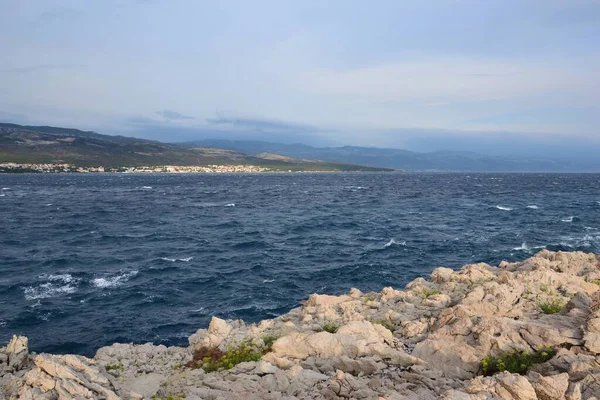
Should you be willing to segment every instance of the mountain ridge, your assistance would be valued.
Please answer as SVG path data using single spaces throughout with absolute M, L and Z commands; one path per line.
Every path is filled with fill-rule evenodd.
M 377 167 L 400 169 L 408 171 L 482 172 L 600 172 L 600 165 L 591 165 L 584 163 L 575 163 L 570 161 L 543 157 L 491 156 L 468 151 L 454 151 L 450 150 L 422 153 L 402 149 L 353 146 L 349 145 L 337 147 L 316 147 L 303 144 L 287 144 L 270 142 L 247 140 L 213 139 L 204 139 L 190 142 L 175 143 L 181 146 L 199 145 L 231 149 L 253 155 L 264 153 L 274 153 L 279 155 L 301 159 L 317 159 L 325 161 L 348 162 Z
M 222 149 L 211 147 L 189 146 L 181 146 L 155 141 L 131 137 L 107 135 L 74 129 L 44 126 L 28 126 L 0 123 L 0 163 L 48 164 L 70 164 L 82 167 L 104 166 L 109 167 L 131 167 L 169 165 L 188 166 L 219 165 L 250 165 L 263 167 L 275 171 L 382 171 L 385 169 L 339 163 L 297 160 L 268 159 L 247 155 L 232 149 Z

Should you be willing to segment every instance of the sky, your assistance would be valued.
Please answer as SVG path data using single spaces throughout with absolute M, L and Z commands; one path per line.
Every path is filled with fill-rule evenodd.
M 253 139 L 317 145 L 354 145 L 403 148 L 419 151 L 458 150 L 520 155 L 546 152 L 563 157 L 594 157 L 600 150 L 600 0 L 388 0 L 358 1 L 336 0 L 233 0 L 227 1 L 169 0 L 0 0 L 0 122 L 61 126 L 168 141 L 181 141 L 208 138 Z

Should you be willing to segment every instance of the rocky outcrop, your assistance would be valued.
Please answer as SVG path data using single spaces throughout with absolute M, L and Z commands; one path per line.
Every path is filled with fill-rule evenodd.
M 418 278 L 408 284 L 404 290 L 385 288 L 379 293 L 363 293 L 356 289 L 343 296 L 313 295 L 301 306 L 280 317 L 255 324 L 213 318 L 207 329 L 200 329 L 189 338 L 189 347 L 117 344 L 99 349 L 94 359 L 77 356 L 29 355 L 27 338 L 14 337 L 8 345 L 0 349 L 0 398 L 51 399 L 244 399 L 446 399 L 465 400 L 510 399 L 519 400 L 600 399 L 600 258 L 593 254 L 544 251 L 527 260 L 516 263 L 502 263 L 496 267 L 485 264 L 467 265 L 457 272 L 447 268 L 435 268 L 429 280 Z M 555 349 L 556 355 L 548 361 L 534 365 L 522 375 L 506 372 L 482 377 L 481 359 L 509 351 L 534 352 L 542 347 Z M 197 368 L 238 350 L 247 349 L 227 359 L 229 364 L 216 364 L 211 368 Z M 252 361 L 243 361 L 250 353 Z

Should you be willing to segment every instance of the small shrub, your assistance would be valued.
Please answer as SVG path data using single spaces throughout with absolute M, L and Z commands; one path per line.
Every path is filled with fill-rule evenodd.
M 532 365 L 545 362 L 551 359 L 556 354 L 556 350 L 548 347 L 543 347 L 534 353 L 530 353 L 523 351 L 513 350 L 501 353 L 495 357 L 488 356 L 484 357 L 480 364 L 484 376 L 490 376 L 496 373 L 506 371 L 513 373 L 525 374 Z
M 206 373 L 216 371 L 222 369 L 230 369 L 239 363 L 251 361 L 258 361 L 263 356 L 264 352 L 255 348 L 248 341 L 244 341 L 237 346 L 230 346 L 226 352 L 223 352 L 217 348 L 207 348 L 203 347 L 195 351 L 192 360 L 185 365 L 191 368 L 202 368 Z
M 113 361 L 105 366 L 105 370 L 112 375 L 117 377 L 125 370 L 124 365 L 117 361 Z
M 437 289 L 433 288 L 423 288 L 417 293 L 419 294 L 425 298 L 427 298 L 434 295 L 442 293 L 441 292 L 441 291 Z
M 363 295 L 361 298 L 361 302 L 362 304 L 366 304 L 370 302 L 378 300 L 377 299 L 377 295 L 374 293 L 368 293 L 370 294 Z
M 381 325 L 389 330 L 393 333 L 397 327 L 395 323 L 389 320 L 378 320 L 373 322 L 375 324 L 377 324 Z
M 553 299 L 539 304 L 540 308 L 544 314 L 554 314 L 559 312 L 563 310 L 566 305 L 567 304 L 563 301 L 559 299 Z
M 589 282 L 600 286 L 600 279 L 593 279 L 589 281 Z
M 273 343 L 280 337 L 273 335 L 265 335 L 267 336 L 263 336 L 262 338 L 264 345 L 264 349 L 265 353 L 271 351 Z
M 339 324 L 338 326 L 337 324 L 327 321 L 323 324 L 322 328 L 324 332 L 325 331 L 334 334 L 332 333 L 336 333 L 339 328 Z

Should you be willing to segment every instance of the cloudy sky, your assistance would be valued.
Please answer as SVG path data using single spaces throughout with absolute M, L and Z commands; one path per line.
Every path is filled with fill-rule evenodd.
M 543 150 L 569 154 L 600 149 L 600 0 L 378 0 L 370 1 L 272 0 L 234 1 L 168 0 L 0 0 L 0 121 L 65 126 L 172 141 L 209 137 L 260 139 L 313 144 L 343 144 L 397 147 L 426 151 L 447 149 L 514 154 Z

